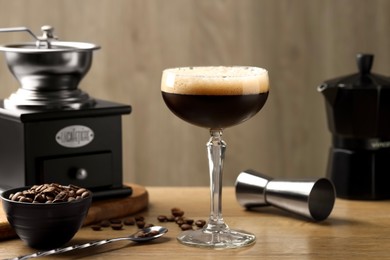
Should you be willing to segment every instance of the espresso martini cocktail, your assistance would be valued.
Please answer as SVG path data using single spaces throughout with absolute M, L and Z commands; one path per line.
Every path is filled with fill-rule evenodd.
M 184 67 L 167 69 L 163 71 L 161 86 L 162 96 L 168 108 L 177 116 L 187 122 L 210 130 L 211 137 L 207 145 L 210 173 L 210 215 L 207 225 L 202 229 L 194 231 L 184 231 L 176 238 L 183 244 L 200 247 L 217 248 L 235 248 L 249 245 L 255 242 L 255 236 L 249 232 L 232 230 L 227 226 L 222 217 L 221 201 L 222 187 L 222 166 L 226 144 L 222 139 L 223 129 L 239 124 L 249 119 L 259 112 L 266 102 L 269 91 L 269 84 L 268 73 L 265 69 L 254 67 Z
M 168 69 L 164 71 L 161 88 L 164 101 L 168 107 L 175 115 L 188 122 L 199 126 L 214 129 L 223 129 L 240 123 L 247 120 L 254 115 L 262 108 L 266 101 L 268 96 L 268 74 L 266 70 L 253 67 L 186 67 L 180 68 Z

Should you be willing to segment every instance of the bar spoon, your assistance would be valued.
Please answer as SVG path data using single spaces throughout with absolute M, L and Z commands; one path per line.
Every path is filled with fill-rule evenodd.
M 160 237 L 164 235 L 168 230 L 167 228 L 159 226 L 154 226 L 142 229 L 131 235 L 126 237 L 121 237 L 91 242 L 83 244 L 79 244 L 60 248 L 57 248 L 45 251 L 42 251 L 31 254 L 9 259 L 10 260 L 23 260 L 25 259 L 41 257 L 54 254 L 58 254 L 75 250 L 87 248 L 91 247 L 104 245 L 113 242 L 126 240 L 130 240 L 136 242 L 146 242 Z

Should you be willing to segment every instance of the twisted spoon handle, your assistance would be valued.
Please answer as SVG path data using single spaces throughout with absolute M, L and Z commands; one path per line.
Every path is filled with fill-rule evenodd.
M 62 253 L 79 249 L 82 249 L 90 247 L 103 245 L 109 243 L 124 240 L 131 240 L 131 238 L 127 237 L 123 237 L 119 238 L 116 238 L 103 240 L 76 245 L 68 246 L 69 247 L 58 248 L 46 251 L 43 251 L 27 255 L 21 256 L 14 258 L 8 260 L 22 260 L 31 258 L 35 258 L 49 255 Z

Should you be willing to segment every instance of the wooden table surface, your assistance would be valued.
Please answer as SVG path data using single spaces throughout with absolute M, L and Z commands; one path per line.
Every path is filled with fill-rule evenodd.
M 246 211 L 236 203 L 233 187 L 224 187 L 223 192 L 223 211 L 224 219 L 230 227 L 250 231 L 256 235 L 257 239 L 254 245 L 238 249 L 215 250 L 194 248 L 182 245 L 175 240 L 180 231 L 179 227 L 174 223 L 163 223 L 170 230 L 164 237 L 145 244 L 137 244 L 133 242 L 117 242 L 101 247 L 85 249 L 56 256 L 44 257 L 44 259 L 179 259 L 187 258 L 192 259 L 241 259 L 246 258 L 269 259 L 390 259 L 390 201 L 353 201 L 337 199 L 333 211 L 327 220 L 320 222 L 316 222 L 270 207 L 261 208 L 256 211 Z M 209 192 L 207 187 L 147 187 L 150 197 L 150 204 L 147 210 L 138 214 L 145 217 L 147 223 L 159 224 L 156 217 L 161 214 L 169 215 L 171 207 L 180 207 L 188 218 L 199 219 L 206 219 L 209 212 Z M 69 244 L 83 243 L 95 240 L 124 236 L 136 230 L 135 226 L 125 226 L 123 230 L 117 231 L 107 228 L 101 231 L 93 231 L 88 225 L 79 231 Z M 31 253 L 37 251 L 28 247 L 19 239 L 0 242 L 0 259 Z

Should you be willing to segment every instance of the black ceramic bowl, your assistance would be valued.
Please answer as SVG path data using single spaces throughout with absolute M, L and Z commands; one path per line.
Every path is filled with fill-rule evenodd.
M 0 195 L 3 201 L 2 205 L 7 216 L 7 220 L 14 229 L 17 235 L 29 246 L 38 249 L 50 249 L 62 246 L 72 239 L 81 226 L 88 212 L 92 199 L 92 193 L 85 198 L 69 202 L 51 203 L 44 204 L 40 203 L 19 202 L 8 199 L 10 194 L 15 194 L 16 192 L 28 189 L 30 187 L 23 187 L 5 191 Z

